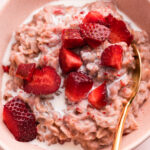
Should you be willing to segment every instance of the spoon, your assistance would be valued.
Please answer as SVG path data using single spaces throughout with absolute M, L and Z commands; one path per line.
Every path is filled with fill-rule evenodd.
M 129 110 L 130 106 L 136 95 L 138 91 L 140 83 L 141 77 L 141 59 L 139 51 L 135 45 L 136 44 L 132 44 L 133 49 L 135 56 L 134 55 L 135 61 L 135 69 L 134 69 L 132 74 L 133 76 L 132 75 L 132 79 L 134 83 L 134 85 L 132 87 L 133 92 L 132 93 L 130 97 L 129 96 L 128 100 L 123 109 L 122 112 L 117 128 L 114 141 L 113 143 L 112 150 L 119 150 L 122 136 L 124 127 L 124 124 Z

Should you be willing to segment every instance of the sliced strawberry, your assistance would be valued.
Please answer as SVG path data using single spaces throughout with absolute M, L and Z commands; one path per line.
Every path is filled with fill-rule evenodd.
M 121 69 L 122 64 L 122 60 L 123 50 L 121 46 L 119 45 L 112 45 L 110 46 L 103 51 L 101 58 L 101 64 L 104 66 L 108 67 L 112 67 L 118 69 L 118 70 Z
M 83 39 L 80 34 L 80 30 L 78 29 L 64 29 L 62 33 L 62 43 L 63 47 L 68 48 L 77 48 L 83 46 L 85 43 Z
M 103 66 L 112 67 L 118 69 L 118 70 L 121 69 L 122 65 L 123 50 L 121 46 L 119 45 L 114 45 L 110 46 L 103 51 L 101 58 L 101 63 Z
M 27 142 L 32 140 L 35 139 L 37 134 L 36 123 L 35 117 L 30 108 L 24 101 L 17 97 L 14 98 L 14 99 L 8 102 L 4 105 L 3 114 L 3 120 L 6 125 L 11 132 L 13 134 L 17 141 Z
M 133 40 L 133 37 L 127 28 L 125 23 L 121 20 L 118 20 L 111 15 L 109 15 L 106 17 L 106 21 L 108 25 L 110 28 L 111 32 L 109 37 L 109 41 L 112 43 L 122 42 L 126 42 L 129 46 Z
M 75 70 L 79 69 L 82 64 L 82 62 L 79 56 L 73 52 L 64 48 L 63 47 L 60 51 L 59 58 L 60 66 L 63 72 L 64 73 L 68 73 L 72 71 L 77 71 Z
M 22 79 L 28 80 L 28 81 L 32 79 L 32 76 L 35 69 L 36 64 L 35 63 L 31 63 L 29 64 L 20 64 L 18 67 L 16 72 L 16 76 Z
M 2 65 L 2 68 L 5 73 L 9 73 L 10 66 L 8 65 L 6 66 Z
M 100 85 L 100 86 L 96 88 L 92 91 L 90 93 L 88 96 L 88 100 L 91 104 L 92 106 L 98 109 L 100 109 L 105 106 L 106 106 L 108 102 L 107 97 L 107 93 L 106 84 L 104 81 L 104 83 Z
M 92 11 L 88 13 L 85 17 L 83 21 L 84 25 L 86 23 L 96 23 L 105 24 L 105 18 L 98 12 L 96 11 Z
M 33 76 L 31 81 L 25 81 L 24 86 L 24 91 L 26 91 L 28 93 L 32 93 L 36 95 L 46 94 L 50 94 L 55 92 L 59 89 L 61 81 L 61 80 L 60 76 L 56 73 L 55 69 L 49 66 L 47 66 L 40 69 L 38 68 L 34 70 Z
M 106 27 L 103 25 L 101 25 L 97 23 L 89 23 L 85 24 L 81 24 L 80 26 L 80 30 L 82 35 L 84 39 L 88 44 L 90 46 L 93 48 L 96 48 L 98 46 L 108 38 L 110 33 L 110 29 Z
M 86 97 L 87 93 L 89 92 L 92 87 L 93 83 L 92 79 L 85 74 L 80 72 L 71 72 L 68 76 L 65 81 L 65 93 L 67 97 L 70 101 L 77 102 L 81 100 Z

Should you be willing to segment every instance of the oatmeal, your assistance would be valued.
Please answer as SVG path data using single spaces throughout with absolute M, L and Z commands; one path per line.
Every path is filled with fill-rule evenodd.
M 15 33 L 15 42 L 12 46 L 10 56 L 10 66 L 3 66 L 4 70 L 9 76 L 3 97 L 4 104 L 12 101 L 12 99 L 19 99 L 22 101 L 17 103 L 27 103 L 35 117 L 37 124 L 37 133 L 35 132 L 33 137 L 37 134 L 36 138 L 41 142 L 45 142 L 49 145 L 58 143 L 62 144 L 66 142 L 73 142 L 82 146 L 86 150 L 98 150 L 103 147 L 112 144 L 113 139 L 116 127 L 123 107 L 126 103 L 132 92 L 132 87 L 134 83 L 132 80 L 132 72 L 135 68 L 135 62 L 132 44 L 135 43 L 140 52 L 142 61 L 142 78 L 137 96 L 133 102 L 124 127 L 124 134 L 127 134 L 137 129 L 138 125 L 136 119 L 140 108 L 145 101 L 148 100 L 150 84 L 149 65 L 149 55 L 150 45 L 148 35 L 143 31 L 134 31 L 131 27 L 129 23 L 124 22 L 121 16 L 116 10 L 114 6 L 110 3 L 95 2 L 81 7 L 52 6 L 48 5 L 34 15 L 31 21 L 21 26 Z M 60 110 L 54 107 L 58 105 L 64 105 L 64 109 Z M 5 120 L 5 123 L 9 120 Z

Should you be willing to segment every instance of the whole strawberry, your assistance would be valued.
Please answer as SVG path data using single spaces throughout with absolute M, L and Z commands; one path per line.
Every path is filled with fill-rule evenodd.
M 36 126 L 36 122 L 35 117 L 30 108 L 24 101 L 17 97 L 15 97 L 15 98 L 4 105 L 3 114 L 3 120 L 6 125 L 11 132 L 13 134 L 17 141 L 26 142 L 30 141 L 36 138 L 37 132 Z

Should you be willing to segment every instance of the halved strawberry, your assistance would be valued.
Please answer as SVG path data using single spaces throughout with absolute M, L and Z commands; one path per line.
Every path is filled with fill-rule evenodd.
M 86 23 L 96 23 L 105 24 L 105 18 L 98 12 L 96 11 L 92 11 L 88 13 L 83 20 L 84 25 Z
M 110 29 L 106 27 L 103 25 L 101 25 L 97 23 L 89 23 L 85 24 L 81 24 L 80 26 L 80 30 L 82 35 L 84 39 L 88 44 L 90 46 L 93 48 L 97 47 L 98 46 L 108 38 L 110 33 Z
M 63 73 L 68 73 L 72 71 L 77 71 L 75 70 L 79 69 L 82 64 L 82 62 L 79 56 L 73 52 L 67 49 L 63 48 L 60 50 L 59 56 L 59 60 L 61 69 L 62 69 Z
M 2 64 L 2 68 L 5 73 L 9 73 L 10 66 L 8 64 L 7 66 L 3 65 Z
M 122 64 L 123 50 L 121 46 L 119 45 L 112 45 L 110 46 L 103 51 L 101 58 L 101 65 L 109 67 L 112 67 L 117 69 L 121 69 Z
M 63 47 L 68 48 L 77 48 L 83 46 L 85 43 L 83 39 L 80 34 L 80 30 L 78 29 L 64 29 L 62 33 L 62 43 Z
M 67 97 L 70 101 L 77 102 L 81 100 L 86 97 L 87 93 L 89 92 L 92 87 L 93 83 L 92 79 L 85 74 L 80 72 L 71 72 L 67 77 L 65 81 L 65 93 Z
M 33 74 L 32 80 L 30 81 L 25 81 L 24 86 L 24 91 L 28 93 L 32 93 L 36 95 L 46 94 L 50 94 L 55 92 L 59 89 L 61 81 L 61 79 L 59 75 L 57 74 L 55 69 L 49 66 L 46 66 L 40 69 L 40 68 L 35 69 L 34 73 Z
M 37 134 L 36 123 L 35 117 L 29 106 L 24 101 L 17 97 L 14 98 L 14 99 L 8 102 L 4 105 L 3 114 L 3 120 L 6 125 L 11 132 L 18 141 L 27 142 L 32 140 L 35 139 Z
M 127 28 L 125 23 L 121 20 L 119 20 L 115 18 L 111 15 L 109 15 L 105 18 L 108 25 L 111 31 L 109 38 L 109 40 L 111 43 L 124 42 L 126 42 L 129 46 L 133 40 L 133 37 Z
M 105 106 L 106 106 L 108 102 L 107 97 L 107 95 L 106 82 L 105 82 L 99 86 L 92 91 L 90 93 L 88 96 L 88 100 L 91 104 L 92 106 L 98 109 L 100 109 Z
M 35 63 L 31 63 L 29 64 L 20 64 L 18 67 L 16 72 L 16 76 L 22 79 L 28 80 L 28 81 L 32 79 L 32 76 L 35 69 L 36 64 Z

